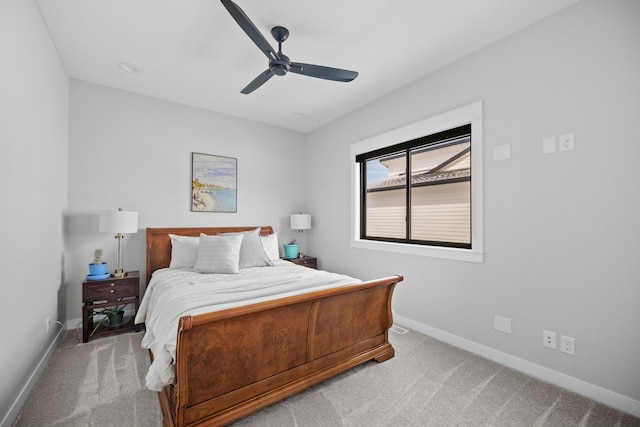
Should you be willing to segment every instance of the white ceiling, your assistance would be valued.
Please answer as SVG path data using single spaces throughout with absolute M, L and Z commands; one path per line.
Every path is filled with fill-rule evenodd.
M 283 45 L 283 52 L 295 62 L 303 62 L 358 71 L 360 75 L 350 83 L 328 81 L 290 73 L 282 77 L 275 76 L 252 94 L 244 95 L 239 91 L 268 67 L 268 60 L 240 28 L 218 0 L 36 0 L 48 28 L 70 77 L 303 132 L 308 132 L 422 77 L 566 7 L 578 0 L 306 0 L 235 0 L 275 49 L 277 44 L 269 32 L 273 26 L 280 25 L 290 29 L 290 37 Z M 134 64 L 140 72 L 128 74 L 117 67 L 122 62 Z

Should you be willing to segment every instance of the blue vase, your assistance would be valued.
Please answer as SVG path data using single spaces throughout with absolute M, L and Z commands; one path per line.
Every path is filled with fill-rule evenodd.
M 287 259 L 296 258 L 298 257 L 299 249 L 299 245 L 297 244 L 285 244 L 283 245 L 284 249 L 284 257 Z
M 106 274 L 107 270 L 107 264 L 108 263 L 104 262 L 101 264 L 92 264 L 94 263 L 89 264 L 90 275 L 93 276 L 101 276 Z

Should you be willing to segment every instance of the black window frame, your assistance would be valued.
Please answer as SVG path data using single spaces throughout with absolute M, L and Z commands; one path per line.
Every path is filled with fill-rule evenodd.
M 404 155 L 406 160 L 405 171 L 407 177 L 411 177 L 411 151 L 416 148 L 423 148 L 431 146 L 436 148 L 446 142 L 468 137 L 470 142 L 470 147 L 461 154 L 471 153 L 471 144 L 473 144 L 472 128 L 471 122 L 457 127 L 403 142 L 356 155 L 355 160 L 359 164 L 360 182 L 359 198 L 360 208 L 360 239 L 365 240 L 408 244 L 428 246 L 467 249 L 471 250 L 473 245 L 472 221 L 473 215 L 470 216 L 470 228 L 469 243 L 435 241 L 411 239 L 411 192 L 412 184 L 411 179 L 405 179 L 405 215 L 406 238 L 375 237 L 366 235 L 366 217 L 367 207 L 366 200 L 367 188 L 366 175 L 367 171 L 366 162 L 394 154 Z M 461 182 L 467 182 L 471 183 L 473 174 L 472 170 L 468 177 L 449 180 L 446 183 Z M 441 168 L 459 157 L 456 157 L 438 166 L 434 170 Z M 473 209 L 470 190 L 470 209 Z

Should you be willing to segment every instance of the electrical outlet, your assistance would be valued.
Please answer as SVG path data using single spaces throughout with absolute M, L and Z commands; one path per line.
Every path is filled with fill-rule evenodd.
M 562 335 L 561 337 L 560 346 L 560 351 L 571 355 L 575 355 L 575 338 Z
M 559 141 L 560 151 L 569 151 L 574 149 L 574 134 L 565 134 L 567 135 L 562 135 L 559 137 Z
M 543 330 L 543 346 L 552 349 L 556 349 L 556 333 L 554 332 Z
M 46 330 L 47 334 L 49 333 L 50 323 L 51 322 L 50 317 L 47 317 L 46 320 Z

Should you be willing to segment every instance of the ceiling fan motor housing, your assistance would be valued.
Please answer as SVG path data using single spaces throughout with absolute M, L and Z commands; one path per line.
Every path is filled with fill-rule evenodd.
M 290 67 L 290 62 L 288 57 L 282 54 L 279 54 L 279 59 L 270 61 L 269 67 L 274 74 L 279 76 L 283 76 L 289 71 Z

